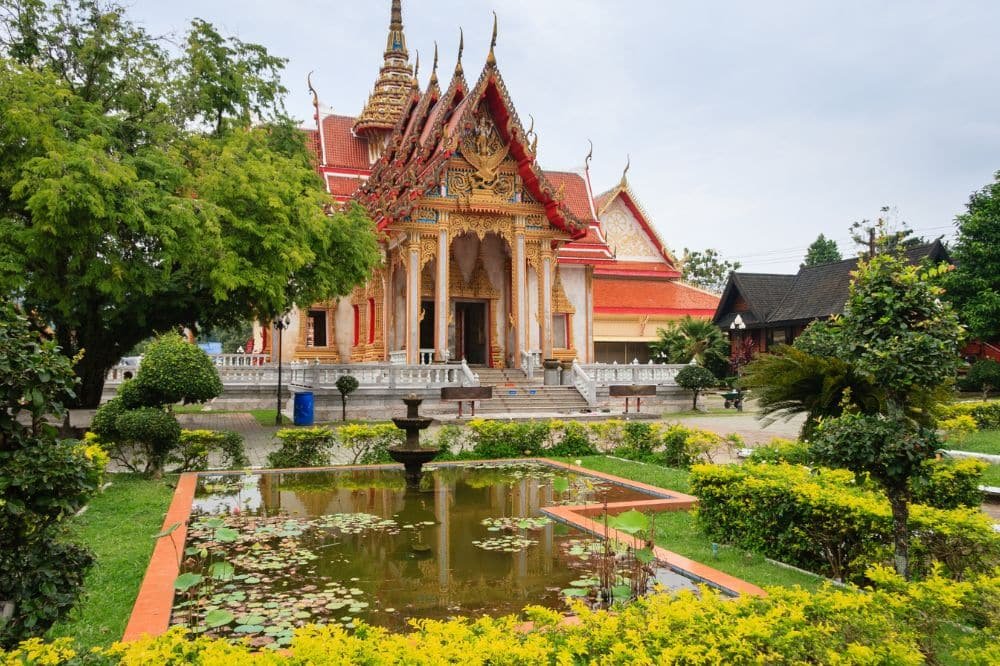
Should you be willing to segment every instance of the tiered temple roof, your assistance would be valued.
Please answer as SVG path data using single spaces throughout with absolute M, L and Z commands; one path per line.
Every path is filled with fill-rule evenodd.
M 680 272 L 677 262 L 661 239 L 624 175 L 618 185 L 595 197 L 590 185 L 589 168 L 578 171 L 545 171 L 537 163 L 537 134 L 522 125 L 498 68 L 495 54 L 496 32 L 485 65 L 474 86 L 465 79 L 462 58 L 465 40 L 460 37 L 458 58 L 446 90 L 440 90 L 437 46 L 426 91 L 418 83 L 419 64 L 411 69 L 404 35 L 400 0 L 393 0 L 384 60 L 374 90 L 359 117 L 327 114 L 316 120 L 318 129 L 306 130 L 317 153 L 319 168 L 332 198 L 341 203 L 354 199 L 365 205 L 381 228 L 408 215 L 421 197 L 441 186 L 450 158 L 459 151 L 462 137 L 475 129 L 477 110 L 485 104 L 513 158 L 528 195 L 544 205 L 551 224 L 567 232 L 573 241 L 559 247 L 559 263 L 593 265 L 595 273 L 595 311 L 608 307 L 624 308 L 622 312 L 661 307 L 667 302 L 678 312 L 703 315 L 715 310 L 717 296 L 679 282 Z M 624 256 L 608 233 L 604 218 L 611 207 L 620 205 L 629 211 L 655 252 L 643 257 Z M 636 279 L 646 279 L 637 290 Z

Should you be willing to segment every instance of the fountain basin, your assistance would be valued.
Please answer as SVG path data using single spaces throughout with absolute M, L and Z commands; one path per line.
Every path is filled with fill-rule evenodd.
M 430 449 L 398 447 L 388 449 L 389 456 L 398 463 L 403 464 L 408 487 L 419 488 L 423 465 L 430 462 L 440 454 L 440 449 Z

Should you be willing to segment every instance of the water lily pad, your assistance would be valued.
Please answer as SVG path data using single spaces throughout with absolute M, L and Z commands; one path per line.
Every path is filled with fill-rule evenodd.
M 633 509 L 608 519 L 609 525 L 614 528 L 633 535 L 645 530 L 649 529 L 649 520 L 646 515 Z
M 218 580 L 226 580 L 231 579 L 234 574 L 235 570 L 234 566 L 228 562 L 216 562 L 211 565 L 209 569 L 209 573 L 212 578 Z
M 561 591 L 564 596 L 571 597 L 583 597 L 587 596 L 589 592 L 587 589 L 577 588 L 566 588 Z
M 224 527 L 220 527 L 215 532 L 215 540 L 221 543 L 230 543 L 236 541 L 239 537 L 239 532 L 235 529 Z
M 241 625 L 256 625 L 264 623 L 267 619 L 262 615 L 256 614 L 250 614 L 239 617 L 237 621 Z
M 234 619 L 234 615 L 229 611 L 221 609 L 216 609 L 208 612 L 205 617 L 205 624 L 210 628 L 217 628 L 231 623 Z
M 202 575 L 190 572 L 188 572 L 178 576 L 174 582 L 174 588 L 181 592 L 184 592 L 197 585 L 203 580 Z

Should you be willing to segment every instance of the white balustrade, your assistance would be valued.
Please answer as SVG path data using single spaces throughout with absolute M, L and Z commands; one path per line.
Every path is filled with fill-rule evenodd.
M 572 366 L 573 378 L 574 386 L 587 402 L 589 406 L 594 407 L 597 403 L 597 398 L 596 391 L 597 385 L 592 376 L 574 359 Z
M 478 375 L 473 372 L 467 363 L 467 361 L 463 358 L 460 365 L 462 372 L 462 381 L 461 386 L 479 386 L 480 384 Z
M 521 368 L 528 379 L 533 379 L 534 375 L 535 369 L 540 366 L 540 352 L 536 351 L 528 351 L 522 350 L 520 355 L 521 357 Z
M 620 385 L 659 385 L 676 386 L 676 374 L 686 366 L 682 364 L 649 364 L 645 365 L 633 364 L 622 365 L 597 363 L 599 364 L 586 364 L 581 366 L 585 373 L 594 380 L 595 384 L 599 386 Z
M 270 354 L 252 353 L 245 353 L 243 354 L 220 354 L 211 357 L 214 364 L 218 367 L 237 367 L 258 366 L 267 364 L 271 362 Z

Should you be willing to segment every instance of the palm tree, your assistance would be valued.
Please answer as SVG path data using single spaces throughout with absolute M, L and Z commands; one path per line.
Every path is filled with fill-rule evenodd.
M 650 345 L 651 350 L 657 360 L 668 363 L 690 363 L 693 359 L 697 364 L 709 369 L 718 376 L 727 372 L 729 345 L 722 331 L 710 321 L 686 316 L 681 319 L 670 323 L 666 329 L 658 329 L 659 340 Z

